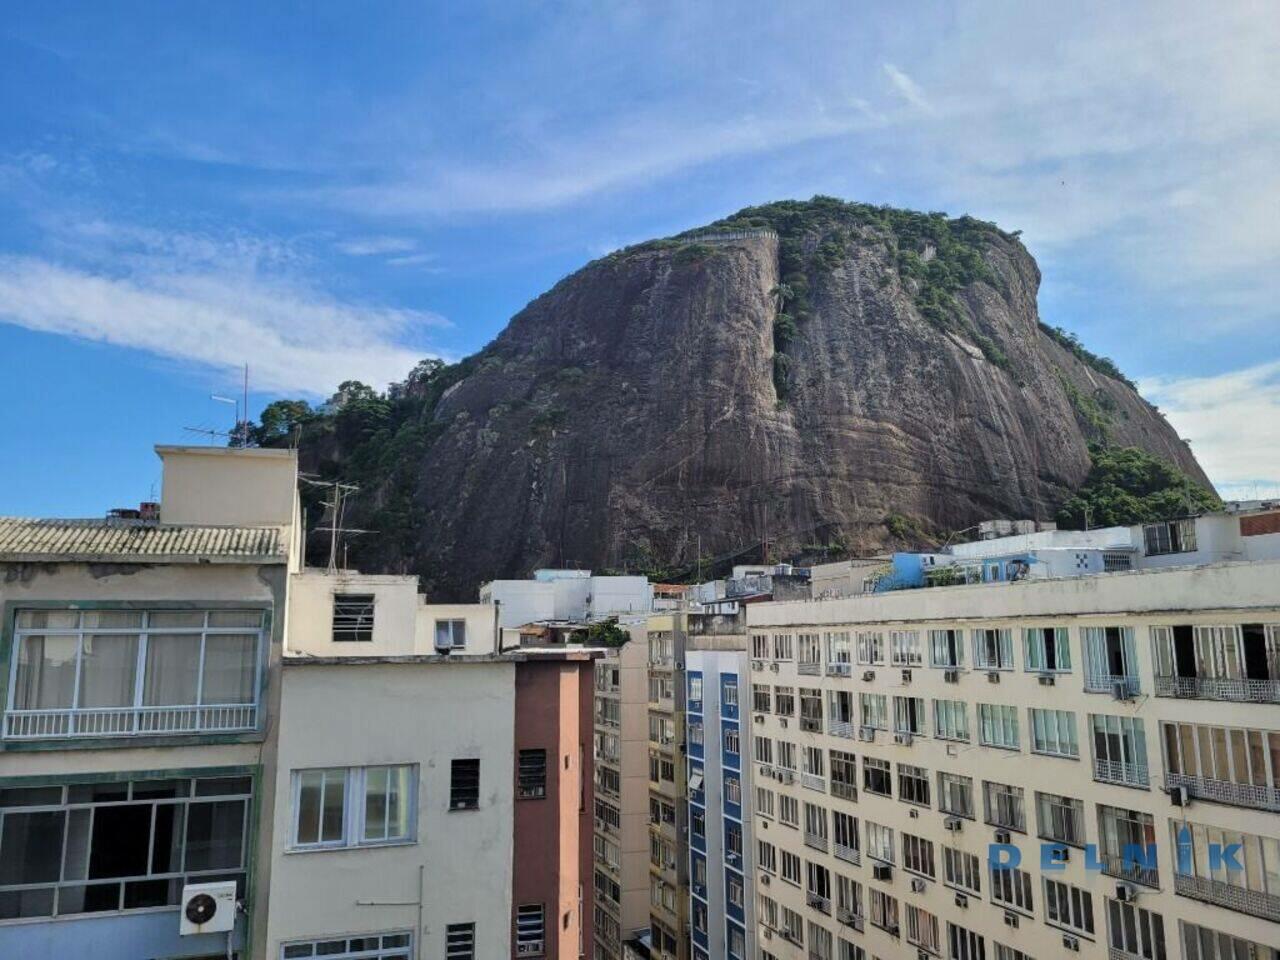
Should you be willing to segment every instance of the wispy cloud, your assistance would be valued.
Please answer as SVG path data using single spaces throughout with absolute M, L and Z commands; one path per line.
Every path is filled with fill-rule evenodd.
M 341 252 L 350 256 L 360 257 L 391 254 L 403 254 L 417 249 L 417 243 L 413 238 L 396 236 L 369 236 L 367 237 L 357 237 L 338 242 L 335 246 Z
M 1262 495 L 1273 495 L 1280 490 L 1280 361 L 1273 361 L 1212 376 L 1173 378 L 1152 378 L 1139 382 L 1140 391 L 1159 406 L 1181 436 L 1189 440 L 1198 460 L 1225 496 L 1251 497 L 1255 488 Z
M 927 113 L 933 113 L 933 108 L 916 82 L 904 72 L 891 63 L 883 63 L 883 70 L 898 94 L 911 105 Z

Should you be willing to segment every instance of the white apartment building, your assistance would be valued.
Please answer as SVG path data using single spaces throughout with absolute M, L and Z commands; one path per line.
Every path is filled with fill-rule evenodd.
M 483 584 L 480 589 L 480 603 L 497 605 L 500 627 L 511 628 L 539 622 L 586 622 L 610 617 L 647 614 L 653 607 L 653 588 L 645 576 L 594 575 L 590 570 L 538 569 L 526 580 L 496 580 Z
M 942 957 L 948 960 L 1045 960 L 1069 956 L 1124 960 L 1273 960 L 1280 940 L 1280 561 L 1261 560 L 1057 579 L 919 589 L 820 601 L 749 606 L 753 799 L 757 866 L 753 879 L 759 960 L 853 960 Z M 1274 538 L 1265 523 L 1254 534 Z

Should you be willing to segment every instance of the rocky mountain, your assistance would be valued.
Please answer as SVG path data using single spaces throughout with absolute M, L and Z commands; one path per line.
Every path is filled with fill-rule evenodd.
M 749 208 L 702 230 L 625 249 L 589 264 L 529 304 L 489 346 L 456 366 L 426 363 L 384 397 L 349 383 L 321 413 L 301 415 L 304 463 L 318 473 L 360 481 L 356 522 L 379 532 L 352 540 L 351 559 L 365 568 L 419 573 L 437 597 L 470 597 L 483 579 L 523 575 L 539 565 L 643 570 L 670 577 L 738 558 L 841 555 L 939 539 L 990 517 L 1051 518 L 1089 474 L 1091 440 L 1137 447 L 1208 483 L 1186 444 L 1110 363 L 1038 320 L 1039 269 L 1018 238 L 987 223 L 816 198 Z

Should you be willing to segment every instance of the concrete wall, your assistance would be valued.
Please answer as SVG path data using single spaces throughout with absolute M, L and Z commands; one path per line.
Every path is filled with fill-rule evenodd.
M 289 450 L 178 446 L 158 446 L 156 450 L 163 463 L 161 521 L 167 524 L 191 524 L 221 526 L 283 526 L 294 522 L 296 501 L 297 452 Z
M 496 958 L 509 955 L 512 875 L 514 668 L 513 663 L 457 660 L 445 664 L 285 665 L 279 735 L 278 804 L 273 818 L 277 841 L 271 851 L 273 894 L 268 922 L 267 957 L 277 957 L 282 942 L 337 934 L 414 929 L 417 899 L 419 866 L 425 868 L 421 957 L 443 956 L 446 923 L 476 922 L 476 956 Z M 416 763 L 419 767 L 417 842 L 392 847 L 289 852 L 292 818 L 291 771 L 306 768 Z M 468 757 L 481 759 L 481 809 L 449 812 L 450 760 Z M 358 900 L 392 901 L 396 904 L 360 906 Z

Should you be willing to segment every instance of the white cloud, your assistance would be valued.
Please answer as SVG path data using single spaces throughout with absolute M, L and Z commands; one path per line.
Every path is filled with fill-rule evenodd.
M 927 113 L 933 113 L 933 108 L 916 82 L 904 72 L 890 63 L 883 63 L 883 69 L 896 91 L 911 105 Z
M 335 245 L 338 250 L 350 256 L 361 257 L 388 254 L 406 254 L 416 249 L 417 243 L 412 238 L 393 236 L 371 236 L 351 238 L 340 242 Z
M 1138 383 L 1142 394 L 1158 405 L 1181 436 L 1189 440 L 1197 459 L 1224 496 L 1253 497 L 1255 488 L 1264 497 L 1280 489 L 1280 361 L 1273 361 L 1212 376 L 1150 379 Z
M 31 258 L 0 257 L 0 320 L 38 331 L 67 335 L 140 350 L 225 371 L 249 363 L 254 386 L 265 391 L 328 394 L 341 380 L 358 379 L 378 387 L 400 377 L 431 351 L 411 345 L 421 340 L 426 329 L 445 322 L 435 314 L 342 302 L 295 282 L 267 280 L 244 273 L 203 271 L 152 272 L 120 277 Z

